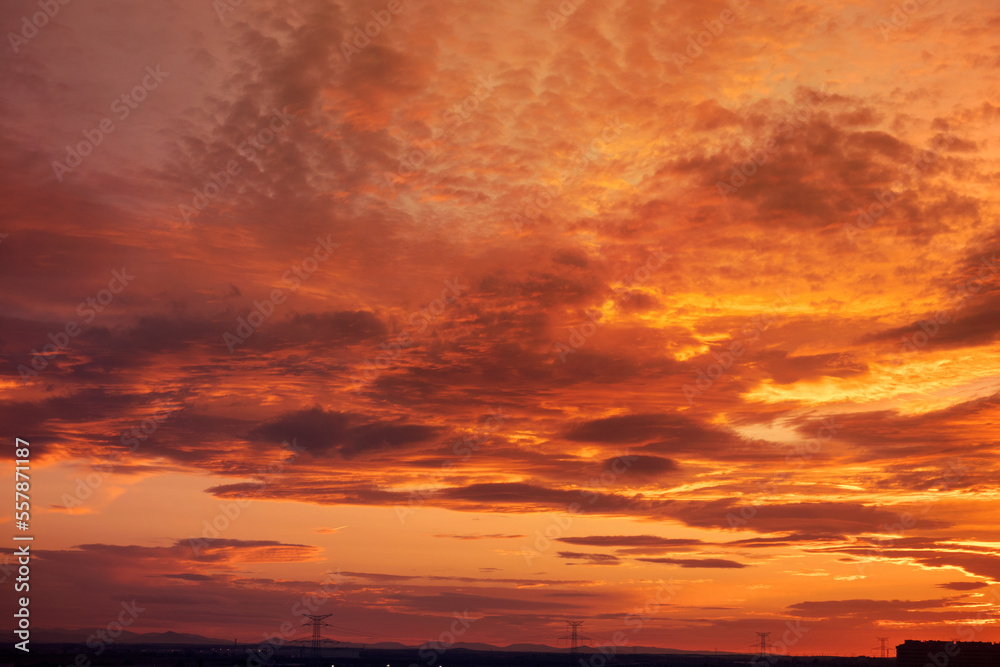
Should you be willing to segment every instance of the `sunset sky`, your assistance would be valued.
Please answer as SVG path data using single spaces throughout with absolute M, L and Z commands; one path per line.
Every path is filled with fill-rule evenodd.
M 461 614 L 470 621 L 461 642 L 557 644 L 572 619 L 598 644 L 624 629 L 629 645 L 744 652 L 762 631 L 786 654 L 871 653 L 877 638 L 998 640 L 1000 451 L 1000 131 L 1000 9 L 993 0 L 829 2 L 301 0 L 49 1 L 3 2 L 0 249 L 0 413 L 6 439 L 31 442 L 32 628 L 103 628 L 132 599 L 142 609 L 129 631 L 182 631 L 254 643 L 301 618 L 295 604 L 328 581 L 318 613 L 332 613 L 327 637 L 357 642 L 438 640 Z M 5 531 L 17 535 L 10 502 L 0 510 Z

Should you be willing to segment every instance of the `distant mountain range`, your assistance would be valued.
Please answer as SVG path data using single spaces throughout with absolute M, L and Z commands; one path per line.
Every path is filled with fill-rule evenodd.
M 206 646 L 211 645 L 232 646 L 232 642 L 222 639 L 205 637 L 200 635 L 169 631 L 156 633 L 136 633 L 125 631 L 114 642 L 121 644 L 158 644 Z M 553 647 L 541 644 L 520 643 L 503 646 L 498 646 L 482 643 L 458 642 L 448 648 L 448 650 L 524 652 L 525 653 L 565 653 L 570 651 L 565 647 Z M 96 634 L 97 629 L 57 629 L 37 629 L 32 632 L 32 640 L 41 643 L 65 643 L 84 644 L 88 638 Z M 704 652 L 655 647 L 637 646 L 625 646 L 617 648 L 619 653 L 630 653 L 634 650 L 639 653 L 652 654 L 695 654 Z M 395 650 L 434 648 L 436 644 L 428 643 L 412 646 L 396 642 L 379 642 L 375 643 L 363 643 L 366 648 L 372 649 Z M 256 644 L 239 641 L 240 648 L 248 648 Z M 590 647 L 591 651 L 599 650 L 599 647 Z
M 115 639 L 115 643 L 130 644 L 146 643 L 151 644 L 178 644 L 201 645 L 231 644 L 231 641 L 204 637 L 196 634 L 179 633 L 171 631 L 156 633 L 135 633 L 124 630 L 121 635 Z M 77 629 L 73 630 L 57 628 L 55 629 L 40 629 L 32 630 L 31 640 L 40 643 L 85 643 L 88 638 L 96 634 L 97 629 Z M 103 630 L 106 636 L 107 631 Z
M 451 651 L 457 650 L 523 652 L 528 653 L 567 653 L 571 650 L 566 647 L 553 647 L 541 644 L 520 643 L 503 646 L 497 646 L 480 643 L 458 642 L 447 649 Z M 616 648 L 618 653 L 630 653 L 634 652 L 648 654 L 697 654 L 712 653 L 708 651 L 692 651 L 668 648 L 624 645 Z M 580 647 L 582 652 L 592 652 L 600 650 L 600 645 L 591 647 Z M 368 648 L 382 648 L 383 644 L 371 644 Z M 431 644 L 423 644 L 419 648 L 434 646 Z M 393 648 L 402 648 L 400 644 L 395 644 Z

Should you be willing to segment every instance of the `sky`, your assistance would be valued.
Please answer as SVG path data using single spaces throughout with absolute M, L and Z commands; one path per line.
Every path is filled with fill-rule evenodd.
M 999 640 L 1000 556 L 995 507 L 1000 494 L 1000 281 L 998 213 L 1000 8 L 986 0 L 783 2 L 511 0 L 506 2 L 196 0 L 54 2 L 13 0 L 2 5 L 0 188 L 0 413 L 6 439 L 30 442 L 31 623 L 34 628 L 104 628 L 134 601 L 130 632 L 178 631 L 256 643 L 277 632 L 296 639 L 302 612 L 332 614 L 326 636 L 343 641 L 558 643 L 571 619 L 596 642 L 700 650 L 744 651 L 765 631 L 780 653 L 872 654 L 878 638 Z M 3 506 L 0 521 L 16 535 L 14 506 Z M 2 585 L 14 586 L 8 547 Z

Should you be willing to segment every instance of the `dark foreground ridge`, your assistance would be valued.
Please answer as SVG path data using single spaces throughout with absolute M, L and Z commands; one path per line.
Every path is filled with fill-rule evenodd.
M 908 640 L 897 647 L 897 667 L 924 667 L 929 664 L 933 667 L 1000 667 L 1000 643 L 981 642 L 931 641 L 920 641 Z
M 477 650 L 454 647 L 442 652 L 426 648 L 324 648 L 321 656 L 311 655 L 309 649 L 283 647 L 272 653 L 259 651 L 250 646 L 187 644 L 118 644 L 107 647 L 100 656 L 83 644 L 66 643 L 62 644 L 33 644 L 29 655 L 5 646 L 0 655 L 0 663 L 28 667 L 417 667 L 760 667 L 897 667 L 896 658 L 817 656 L 769 656 L 765 658 L 750 654 L 696 653 L 641 653 L 642 649 L 605 647 L 587 649 L 572 655 L 566 650 L 531 651 Z M 956 662 L 948 667 L 958 667 Z

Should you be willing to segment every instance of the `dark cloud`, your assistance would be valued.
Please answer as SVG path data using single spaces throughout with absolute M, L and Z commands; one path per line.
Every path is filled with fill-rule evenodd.
M 570 440 L 584 442 L 631 443 L 663 438 L 665 434 L 673 434 L 688 435 L 696 437 L 704 437 L 704 431 L 698 428 L 686 418 L 677 416 L 652 414 L 636 414 L 604 418 L 581 423 L 573 427 L 567 432 L 565 437 Z
M 725 559 L 713 558 L 682 559 L 661 557 L 662 558 L 638 558 L 639 561 L 658 564 L 676 565 L 685 568 L 735 569 L 746 568 L 748 565 L 735 561 Z
M 1000 291 L 987 293 L 978 298 L 971 298 L 970 291 L 956 293 L 955 299 L 945 307 L 937 311 L 925 313 L 923 317 L 909 324 L 876 332 L 865 337 L 862 341 L 909 341 L 909 345 L 903 344 L 899 347 L 900 354 L 912 353 L 925 349 L 951 349 L 985 345 L 994 341 L 1000 336 Z M 971 286 L 978 293 L 982 287 Z M 995 270 L 1000 273 L 1000 264 Z
M 407 424 L 403 422 L 366 421 L 360 415 L 330 411 L 315 407 L 310 409 L 285 414 L 277 419 L 256 428 L 250 433 L 251 437 L 274 442 L 296 441 L 298 445 L 314 456 L 328 456 L 335 453 L 345 460 L 383 449 L 397 449 L 428 441 L 438 433 L 437 428 L 416 424 Z
M 449 534 L 437 534 L 433 537 L 466 540 L 504 539 L 509 539 L 524 538 L 524 535 L 516 534 L 493 534 L 471 535 Z
M 541 602 L 536 600 L 473 594 L 458 592 L 442 592 L 432 596 L 407 594 L 389 596 L 394 603 L 416 612 L 433 612 L 451 614 L 457 609 L 467 612 L 476 612 L 493 613 L 507 611 L 555 609 L 572 609 L 578 606 L 574 604 L 553 601 Z
M 957 582 L 949 582 L 936 584 L 937 587 L 944 588 L 949 590 L 960 591 L 974 590 L 987 587 L 990 585 L 986 582 L 978 581 L 961 581 Z
M 847 554 L 851 556 L 867 559 L 905 560 L 915 562 L 930 568 L 959 569 L 970 576 L 986 578 L 992 582 L 1000 582 L 1000 550 L 989 544 L 983 545 L 955 540 L 936 539 L 929 537 L 914 536 L 878 541 L 871 539 L 861 539 L 849 544 L 816 547 L 813 551 Z
M 791 356 L 781 350 L 762 354 L 758 356 L 760 366 L 769 373 L 777 384 L 787 384 L 805 380 L 812 380 L 822 377 L 838 377 L 842 378 L 863 375 L 869 368 L 852 355 L 835 353 L 815 355 Z
M 846 536 L 834 534 L 806 533 L 792 533 L 784 536 L 760 537 L 729 541 L 725 545 L 746 548 L 774 548 L 801 545 L 808 545 L 825 542 L 843 542 L 847 540 Z
M 341 573 L 345 576 L 384 582 L 421 580 L 430 581 L 445 581 L 467 583 L 488 583 L 513 584 L 525 586 L 556 585 L 577 585 L 586 582 L 582 580 L 531 579 L 521 578 L 501 578 L 431 575 L 401 575 L 381 573 L 373 573 L 345 571 Z M 497 568 L 479 568 L 484 571 L 495 571 Z
M 944 606 L 952 606 L 962 604 L 952 597 L 951 599 L 911 600 L 884 600 L 862 599 L 815 601 L 806 601 L 793 604 L 788 607 L 790 613 L 797 616 L 816 618 L 827 618 L 865 616 L 877 611 L 881 617 L 896 619 L 910 617 L 910 612 L 920 612 L 926 610 L 937 610 Z
M 616 565 L 621 563 L 621 560 L 616 556 L 608 554 L 588 553 L 578 552 L 560 551 L 556 554 L 562 558 L 572 560 L 579 560 L 586 561 L 587 564 L 598 565 Z
M 622 546 L 626 547 L 641 546 L 672 547 L 680 546 L 682 547 L 706 544 L 702 540 L 691 538 L 667 538 L 651 535 L 616 535 L 614 536 L 602 536 L 568 537 L 558 538 L 558 541 L 569 544 L 587 546 L 606 546 L 613 547 Z
M 676 461 L 667 458 L 645 455 L 629 455 L 624 457 L 607 459 L 603 463 L 603 468 L 613 470 L 621 468 L 625 466 L 627 470 L 627 475 L 642 478 L 659 478 L 679 471 L 680 467 Z M 611 467 L 618 461 L 616 468 Z
M 319 313 L 297 313 L 276 323 L 248 341 L 248 345 L 255 348 L 278 349 L 306 345 L 317 346 L 321 348 L 338 347 L 368 341 L 379 341 L 385 338 L 388 332 L 386 325 L 373 313 L 365 311 L 342 311 Z
M 677 453 L 689 453 L 704 457 L 743 455 L 752 450 L 759 456 L 767 450 L 750 442 L 734 433 L 703 425 L 685 416 L 665 414 L 629 414 L 581 422 L 572 426 L 563 436 L 570 441 L 613 444 L 646 443 L 640 451 L 650 455 Z M 662 465 L 650 459 L 649 464 L 654 467 Z
M 180 573 L 176 574 L 169 574 L 161 575 L 168 578 L 199 582 L 204 581 L 212 581 L 213 577 L 205 575 L 190 573 Z

